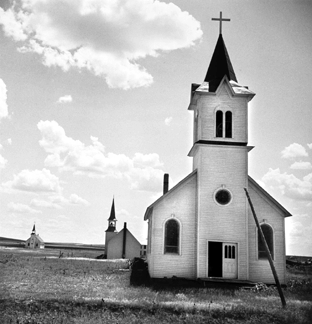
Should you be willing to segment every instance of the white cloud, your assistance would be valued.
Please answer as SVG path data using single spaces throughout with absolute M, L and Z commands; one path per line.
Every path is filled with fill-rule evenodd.
M 8 117 L 8 113 L 7 96 L 7 90 L 6 85 L 2 79 L 0 77 L 0 120 L 3 118 Z M 1 19 L 1 14 L 0 16 L 0 21 Z
M 279 189 L 282 193 L 284 195 L 290 198 L 297 200 L 307 201 L 312 200 L 312 173 L 306 176 L 301 180 L 292 174 L 281 173 L 279 168 L 275 169 L 271 169 L 262 177 L 262 181 L 274 187 Z
M 56 167 L 61 171 L 70 171 L 79 174 L 91 176 L 103 177 L 107 176 L 122 179 L 126 179 L 131 183 L 131 188 L 139 190 L 157 191 L 162 190 L 158 187 L 162 184 L 163 171 L 159 169 L 163 164 L 160 162 L 159 155 L 155 153 L 149 154 L 136 153 L 132 159 L 124 154 L 106 153 L 104 145 L 99 142 L 98 138 L 91 136 L 91 145 L 87 146 L 79 140 L 75 140 L 67 136 L 63 128 L 54 121 L 39 121 L 38 128 L 41 132 L 42 138 L 39 142 L 40 146 L 49 154 L 45 160 L 45 166 L 50 167 Z
M 46 192 L 60 192 L 62 188 L 61 188 L 59 180 L 57 176 L 51 174 L 50 170 L 45 169 L 41 170 L 30 170 L 26 169 L 21 171 L 18 175 L 13 175 L 13 180 L 2 184 L 3 188 L 10 189 L 14 189 L 23 191 L 43 193 Z
M 39 199 L 35 198 L 31 200 L 30 205 L 38 207 L 47 208 L 62 209 L 64 205 L 73 205 L 88 206 L 90 205 L 88 201 L 80 197 L 76 194 L 71 194 L 69 198 L 68 199 L 64 197 L 61 195 L 57 195 L 46 197 L 46 200 L 41 198 L 42 199 Z
M 4 26 L 5 34 L 17 41 L 24 41 L 24 45 L 20 47 L 20 52 L 33 52 L 41 55 L 46 66 L 60 66 L 65 72 L 73 67 L 80 69 L 86 69 L 96 75 L 104 78 L 110 87 L 117 87 L 125 89 L 150 85 L 153 79 L 151 75 L 141 66 L 136 61 L 147 56 L 156 56 L 161 52 L 190 47 L 203 35 L 199 24 L 189 13 L 180 9 L 177 5 L 156 0 L 56 0 L 52 1 L 40 0 L 21 0 L 21 7 L 16 5 L 5 11 L 1 10 L 0 23 Z
M 77 205 L 81 205 L 88 206 L 89 204 L 90 203 L 86 200 L 80 197 L 76 194 L 71 194 L 68 201 L 69 201 L 70 204 Z
M 300 215 L 293 215 L 293 217 L 287 217 L 285 220 L 285 228 L 287 240 L 287 244 L 294 254 L 305 255 L 309 255 L 309 251 L 311 251 L 312 245 L 311 239 L 312 225 L 312 219 L 310 215 L 306 214 Z M 305 249 L 301 249 L 304 245 Z
M 167 117 L 165 120 L 165 124 L 166 126 L 170 126 L 171 123 L 173 118 L 171 117 Z
M 11 145 L 12 144 L 12 140 L 13 139 L 9 138 L 7 140 L 8 145 Z
M 11 8 L 5 11 L 0 7 L 0 23 L 3 27 L 4 32 L 7 37 L 11 37 L 16 41 L 23 41 L 27 39 L 27 36 L 24 30 L 26 27 L 27 17 L 28 19 L 27 15 L 24 15 L 22 11 L 15 11 L 14 9 L 14 5 L 13 3 L 13 8 Z
M 301 145 L 297 143 L 293 143 L 284 149 L 281 153 L 283 158 L 289 159 L 299 157 L 307 157 L 308 155 L 308 154 L 305 148 Z
M 0 156 L 0 170 L 5 168 L 6 165 L 8 161 L 1 155 Z
M 31 206 L 46 208 L 61 209 L 62 207 L 58 204 L 54 203 L 53 201 L 49 201 L 41 199 L 37 199 L 35 198 L 31 200 L 30 205 Z
M 311 144 L 307 144 L 307 146 L 310 148 L 308 149 L 312 149 L 312 142 Z
M 163 165 L 163 164 L 159 159 L 159 155 L 155 153 L 149 154 L 135 153 L 135 155 L 133 159 L 134 166 L 137 167 L 158 167 L 162 167 Z
M 298 162 L 294 162 L 290 167 L 290 169 L 304 170 L 308 170 L 312 169 L 312 164 L 309 162 L 305 162 L 302 161 Z
M 57 103 L 69 103 L 73 101 L 73 100 L 71 95 L 66 95 L 62 96 L 58 99 Z
M 34 209 L 27 205 L 19 203 L 16 203 L 10 202 L 7 207 L 8 207 L 8 210 L 13 213 L 41 213 L 41 211 L 37 210 Z

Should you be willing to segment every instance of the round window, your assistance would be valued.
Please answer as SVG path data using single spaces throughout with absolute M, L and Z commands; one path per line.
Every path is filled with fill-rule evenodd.
M 216 202 L 221 205 L 226 205 L 230 202 L 232 198 L 231 194 L 228 190 L 224 189 L 221 189 L 216 192 L 215 197 Z

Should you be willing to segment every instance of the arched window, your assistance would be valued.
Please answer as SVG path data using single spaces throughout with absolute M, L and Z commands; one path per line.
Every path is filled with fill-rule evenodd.
M 165 227 L 165 237 L 164 252 L 167 253 L 174 253 L 179 254 L 179 234 L 180 228 L 179 224 L 176 220 L 172 219 L 171 219 L 166 222 Z
M 228 138 L 232 138 L 232 113 L 231 111 L 227 111 L 225 115 L 225 137 Z
M 274 243 L 273 230 L 271 226 L 267 224 L 263 224 L 261 225 L 260 225 L 265 238 L 270 252 L 272 257 L 273 260 L 274 258 Z M 263 243 L 260 233 L 258 231 L 258 258 L 261 259 L 266 259 L 267 257 L 264 241 Z
M 216 137 L 223 137 L 223 112 L 219 110 L 216 113 Z

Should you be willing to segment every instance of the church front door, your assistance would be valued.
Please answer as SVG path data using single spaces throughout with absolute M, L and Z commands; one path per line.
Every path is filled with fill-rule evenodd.
M 231 279 L 237 278 L 237 244 L 229 243 L 223 243 L 223 277 L 226 278 L 233 278 Z
M 208 277 L 217 277 L 224 278 L 233 279 L 237 278 L 237 243 L 216 242 L 210 241 L 208 244 Z

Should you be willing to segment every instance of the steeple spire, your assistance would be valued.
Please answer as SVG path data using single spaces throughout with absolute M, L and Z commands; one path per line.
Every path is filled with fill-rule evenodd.
M 33 228 L 31 234 L 36 234 L 35 225 L 34 223 Z
M 116 224 L 117 220 L 115 214 L 115 210 L 114 197 L 113 199 L 111 208 L 110 217 L 108 219 L 108 227 L 106 231 L 107 232 L 116 232 Z
M 220 34 L 217 43 L 206 75 L 204 81 L 209 83 L 209 92 L 215 92 L 224 76 L 226 75 L 228 79 L 237 82 L 236 76 L 233 67 L 231 63 L 230 58 L 223 40 L 222 34 Z
M 113 200 L 111 208 L 110 216 L 108 220 L 111 221 L 112 219 L 112 221 L 116 220 L 115 214 L 115 210 L 114 199 L 113 197 Z

